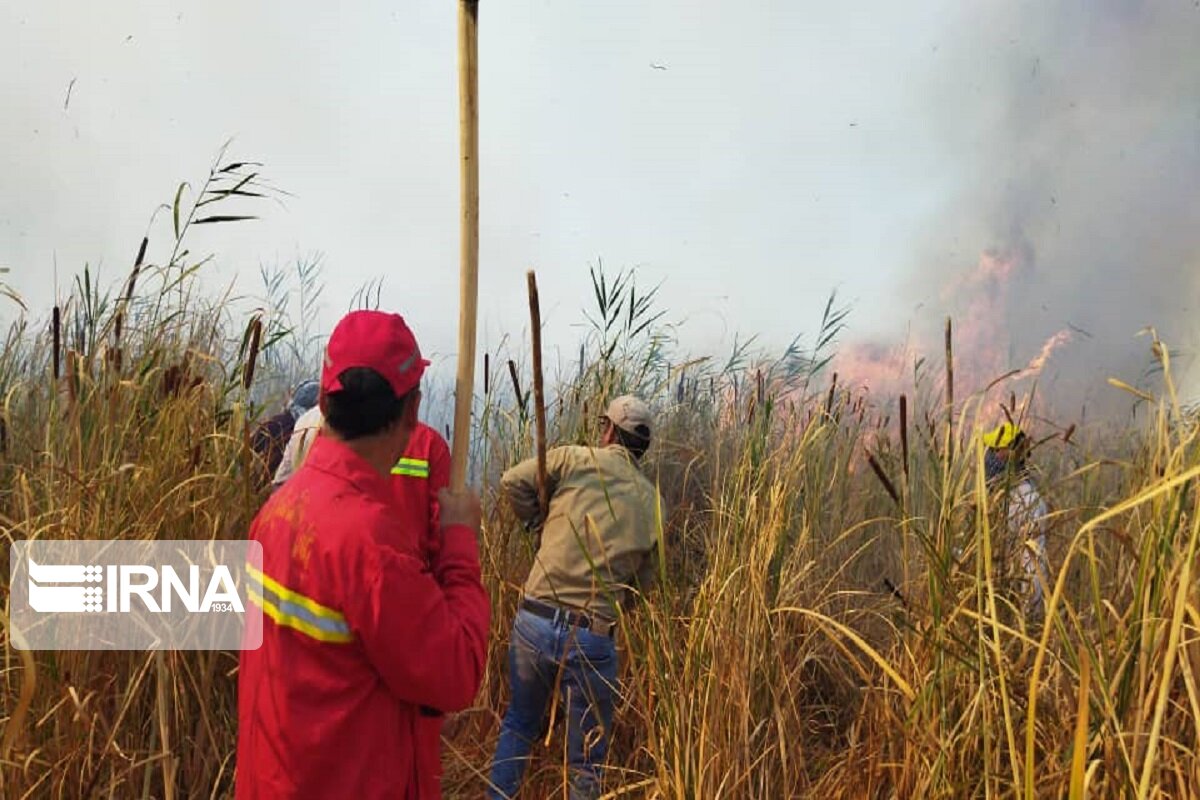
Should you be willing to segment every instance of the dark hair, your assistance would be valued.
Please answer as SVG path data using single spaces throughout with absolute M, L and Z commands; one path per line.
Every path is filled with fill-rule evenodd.
M 640 460 L 644 455 L 650 444 L 650 429 L 644 425 L 636 425 L 636 433 L 628 431 L 610 422 L 615 433 L 615 441 L 631 453 L 636 460 Z
M 345 370 L 338 376 L 343 389 L 327 394 L 324 412 L 325 421 L 340 438 L 347 441 L 378 434 L 401 418 L 412 395 L 412 391 L 402 397 L 397 397 L 389 383 L 377 372 L 369 368 L 356 367 Z

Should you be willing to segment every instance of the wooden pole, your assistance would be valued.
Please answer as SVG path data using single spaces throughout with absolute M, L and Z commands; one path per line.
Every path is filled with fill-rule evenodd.
M 455 395 L 455 410 L 451 460 L 450 489 L 459 491 L 465 487 L 471 424 L 476 333 L 479 233 L 478 110 L 477 18 L 479 0 L 459 0 L 458 51 L 460 110 L 460 194 L 461 200 L 460 257 L 461 263 L 458 365 Z
M 537 487 L 542 520 L 547 519 L 549 502 L 546 472 L 546 415 L 543 382 L 540 307 L 535 271 L 529 269 L 527 276 L 531 326 L 531 333 L 535 419 L 535 434 L 537 462 Z

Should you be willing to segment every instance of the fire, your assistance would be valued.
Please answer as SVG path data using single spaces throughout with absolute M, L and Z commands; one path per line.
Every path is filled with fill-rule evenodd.
M 981 389 L 1008 370 L 1007 357 L 1010 342 L 1008 311 L 1014 279 L 1025 268 L 1018 254 L 987 251 L 981 255 L 976 269 L 963 280 L 942 294 L 949 307 L 962 310 L 954 315 L 953 340 L 956 394 L 970 393 Z
M 907 375 L 912 366 L 914 353 L 905 347 L 890 347 L 877 342 L 856 342 L 840 349 L 833 363 L 841 384 L 853 390 L 865 390 L 877 397 L 896 395 L 903 391 Z
M 946 286 L 939 294 L 942 304 L 951 311 L 954 378 L 954 396 L 960 400 L 984 389 L 1003 376 L 1005 384 L 1035 378 L 1040 375 L 1055 352 L 1072 340 L 1070 331 L 1062 330 L 1047 339 L 1037 354 L 1023 366 L 1014 371 L 1013 359 L 1020 356 L 1013 348 L 1011 304 L 1025 300 L 1018 294 L 1033 266 L 1028 251 L 1018 248 L 1011 250 L 988 250 L 981 255 L 975 268 Z M 944 392 L 946 377 L 939 365 L 944 364 L 943 343 L 938 339 L 916 345 L 894 346 L 876 341 L 851 342 L 840 350 L 832 365 L 843 387 L 868 390 L 877 406 L 889 403 L 901 393 L 914 391 L 913 374 L 919 359 L 923 356 L 931 381 L 926 385 L 939 393 Z
M 1036 377 L 1040 375 L 1053 352 L 1068 343 L 1072 340 L 1072 333 L 1068 330 L 1064 329 L 1053 335 L 1043 344 L 1039 354 L 1032 359 L 1025 368 L 1012 377 L 1016 379 L 1020 379 Z

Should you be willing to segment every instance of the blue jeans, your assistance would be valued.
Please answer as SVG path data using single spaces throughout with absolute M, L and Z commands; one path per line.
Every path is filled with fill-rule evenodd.
M 606 758 L 616 690 L 617 660 L 614 639 L 570 626 L 565 619 L 549 620 L 522 609 L 518 611 L 512 630 L 508 659 L 511 699 L 502 726 L 492 766 L 487 798 L 505 800 L 517 796 L 533 744 L 544 732 L 543 724 L 558 680 L 562 704 L 558 713 L 566 722 L 568 764 L 571 800 L 583 800 L 599 796 L 601 783 L 598 768 Z

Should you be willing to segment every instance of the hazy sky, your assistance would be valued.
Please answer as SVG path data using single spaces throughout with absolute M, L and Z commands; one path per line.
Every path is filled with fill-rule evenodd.
M 668 1 L 583 3 L 483 0 L 481 11 L 481 343 L 525 328 L 524 271 L 537 268 L 548 325 L 546 341 L 573 350 L 580 308 L 589 300 L 588 265 L 637 266 L 642 283 L 657 283 L 688 347 L 706 351 L 741 331 L 777 346 L 814 327 L 830 290 L 853 302 L 856 334 L 890 336 L 947 274 L 971 268 L 987 247 L 1019 245 L 1054 254 L 1059 296 L 1071 297 L 1091 268 L 1061 243 L 1116 229 L 1132 213 L 1139 236 L 1153 238 L 1162 218 L 1173 245 L 1141 264 L 1166 282 L 1144 308 L 1113 323 L 1122 328 L 1194 319 L 1197 259 L 1200 11 L 1192 2 L 854 3 Z M 265 174 L 293 196 L 257 209 L 264 220 L 198 232 L 191 250 L 217 252 L 212 286 L 314 250 L 325 253 L 326 311 L 331 322 L 367 280 L 383 277 L 383 305 L 404 312 L 428 350 L 449 354 L 455 348 L 458 268 L 456 3 L 305 2 L 109 3 L 0 1 L 0 263 L 9 282 L 39 309 L 51 303 L 55 259 L 60 283 L 88 261 L 114 280 L 125 273 L 156 204 L 169 201 L 179 180 L 199 180 L 222 143 L 232 136 L 231 156 L 265 161 Z M 1110 192 L 1095 216 L 1087 211 L 1108 166 L 1138 147 L 1150 154 L 1112 177 L 1135 190 Z M 162 215 L 152 230 L 151 258 L 164 256 L 170 215 Z M 1078 312 L 1050 302 L 1048 330 Z M 1070 169 L 1058 186 L 1055 155 L 1070 155 Z M 1194 344 L 1198 327 L 1180 322 L 1177 337 Z M 1122 294 L 1109 269 L 1106 297 Z

